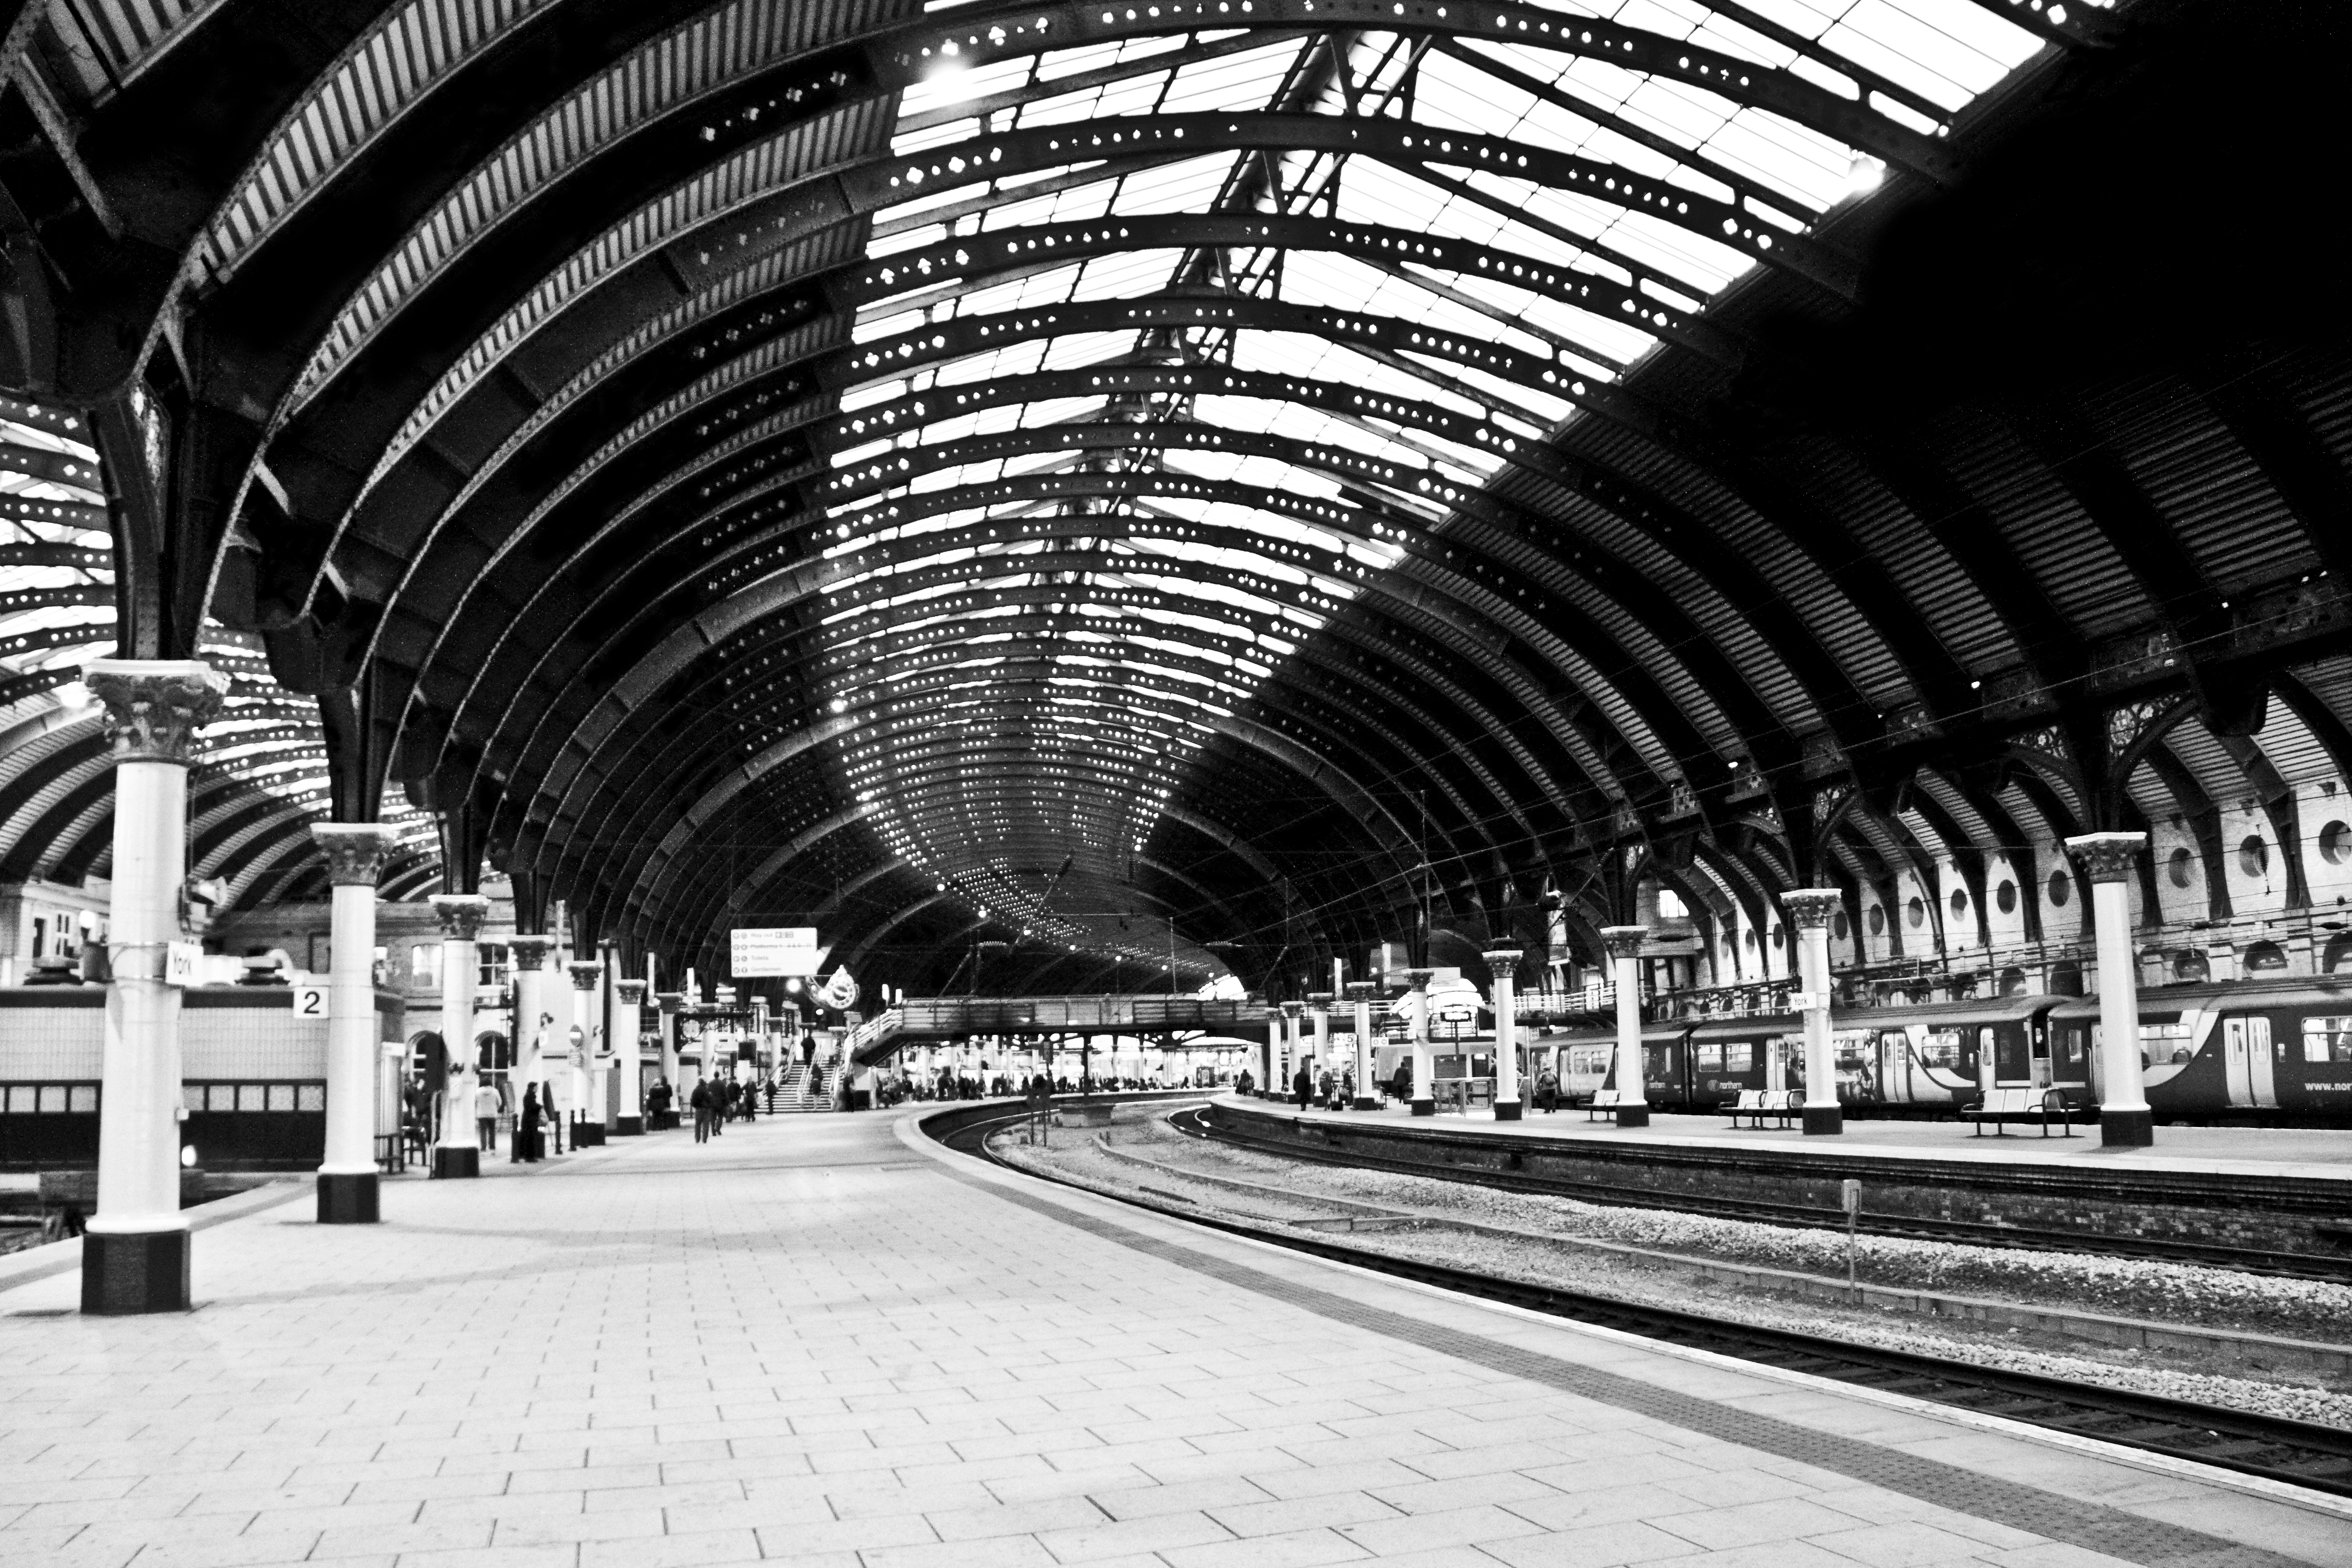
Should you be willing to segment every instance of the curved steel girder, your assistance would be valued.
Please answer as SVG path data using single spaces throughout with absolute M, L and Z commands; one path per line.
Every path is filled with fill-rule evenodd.
M 620 679 L 594 715 L 594 733 L 575 726 L 570 731 L 541 730 L 555 747 L 541 756 L 533 753 L 541 742 L 529 741 L 512 752 L 512 771 L 520 776 L 546 776 L 560 791 L 573 774 L 557 775 L 559 753 L 577 762 L 593 754 L 625 715 L 662 689 L 690 658 L 732 637 L 752 623 L 781 613 L 821 590 L 816 579 L 825 569 L 823 563 L 804 563 L 797 572 L 773 576 L 757 591 L 719 604 L 671 634 L 644 663 Z M 1580 763 L 1591 766 L 1598 760 L 1572 738 L 1561 742 Z M 958 607 L 953 602 L 936 606 L 933 613 L 945 613 Z M 1247 549 L 1256 542 L 1242 536 L 1234 542 Z M 1131 568 L 1136 563 L 1122 560 L 1113 563 L 1117 568 Z M 551 705 L 562 707 L 550 690 Z M 553 715 L 542 709 L 542 719 Z
M 1420 623 L 1425 632 L 1443 642 L 1451 642 L 1458 654 L 1473 660 L 1479 658 L 1479 653 L 1491 655 L 1491 651 L 1475 647 L 1463 647 L 1463 643 L 1451 637 L 1451 628 L 1444 623 L 1433 623 L 1430 616 L 1420 616 L 1412 613 L 1412 606 L 1400 605 L 1394 614 L 1402 614 L 1402 618 L 1410 623 Z M 1489 727 L 1489 731 L 1500 732 L 1500 720 L 1496 720 L 1490 715 L 1484 715 L 1484 704 L 1467 695 L 1467 691 L 1463 691 L 1461 704 L 1467 714 L 1482 718 L 1482 721 Z M 662 679 L 647 679 L 640 685 L 640 691 L 645 694 L 645 700 L 652 700 L 653 694 L 669 686 L 664 671 Z M 1388 639 L 1373 639 L 1373 647 L 1378 647 L 1388 658 L 1395 658 L 1395 650 Z M 1431 684 L 1451 684 L 1451 682 L 1444 682 L 1434 670 L 1423 670 L 1423 679 Z M 1528 706 L 1531 701 L 1531 693 L 1520 690 L 1517 694 L 1517 703 L 1528 710 L 1535 710 Z M 1139 563 L 1122 557 L 1111 563 L 1129 571 Z M 612 733 L 612 729 L 617 729 L 622 715 L 611 715 L 614 722 L 604 733 Z M 699 647 L 688 647 L 682 649 L 682 654 L 698 654 Z M 1473 816 L 1467 806 L 1460 806 L 1464 816 L 1467 818 Z M 1494 679 L 1494 673 L 1489 670 L 1481 670 L 1490 679 Z M 751 616 L 743 616 L 743 621 L 751 621 Z M 1569 748 L 1569 752 L 1573 758 L 1573 748 Z M 1539 774 L 1541 769 L 1530 769 Z M 902 583 L 907 578 L 895 578 Z M 558 868 L 558 880 L 562 873 Z M 1507 679 L 1504 687 L 1510 683 Z M 718 642 L 718 637 L 713 637 L 713 642 Z M 976 589 L 972 595 L 976 598 Z
M 1429 0 L 1258 0 L 1245 16 L 1218 0 L 1183 0 L 1153 7 L 1097 6 L 1072 0 L 1044 5 L 993 0 L 893 29 L 872 47 L 877 77 L 908 87 L 951 58 L 966 69 L 1054 49 L 1242 26 L 1315 30 L 1365 30 L 1498 43 L 1598 59 L 1621 68 L 1653 75 L 1708 95 L 1763 109 L 1935 180 L 1949 176 L 1949 159 L 1936 142 L 1855 100 L 1832 93 L 1793 71 L 1771 68 L 1663 35 L 1514 0 L 1472 7 Z M 1906 89 L 1880 78 L 1870 88 L 1919 113 L 1938 114 L 1937 108 Z
M 1265 247 L 1334 253 L 1399 264 L 1408 263 L 1494 280 L 1672 340 L 1732 370 L 1746 359 L 1743 345 L 1727 331 L 1603 274 L 1458 239 L 1377 225 L 1297 215 L 1211 213 L 1179 215 L 1133 215 L 995 229 L 869 260 L 830 282 L 830 291 L 845 310 L 859 308 L 922 289 L 913 299 L 971 291 L 1014 276 L 1133 250 Z
M 1121 124 L 1111 145 L 1130 153 L 1149 145 L 1170 151 L 1266 150 L 1265 138 L 1240 127 L 1288 121 L 1286 145 L 1368 154 L 1402 163 L 1442 161 L 1534 180 L 1692 228 L 1770 264 L 1788 267 L 1841 292 L 1851 292 L 1852 264 L 1804 237 L 1775 233 L 1735 205 L 1709 202 L 1686 189 L 1550 150 L 1386 121 L 1318 116 L 1163 115 Z M 1549 14 L 1534 10 L 1538 35 L 1513 40 L 1636 66 L 1738 101 L 1762 104 L 1852 144 L 1927 172 L 1937 167 L 1942 154 L 1931 141 L 1795 76 L 1693 47 L 1685 41 L 1599 23 L 1555 35 Z M 631 128 L 590 160 L 563 171 L 556 187 L 593 214 L 608 214 L 657 187 L 643 172 L 694 166 L 739 149 L 759 117 L 730 114 L 724 96 L 703 125 L 687 127 L 678 114 Z M 981 138 L 971 144 L 849 172 L 843 183 L 851 210 L 868 212 L 891 205 L 924 178 L 952 177 L 967 163 L 997 178 L 1028 166 L 1067 163 L 1072 130 L 1052 127 Z M 595 225 L 583 212 L 550 224 L 551 194 L 541 192 L 533 203 L 494 216 L 505 221 L 528 209 L 535 222 L 493 221 L 472 249 L 511 251 L 517 230 L 550 231 L 562 240 Z M 768 72 L 799 70 L 811 105 L 848 104 L 853 116 L 885 100 L 858 100 L 844 56 L 824 64 L 771 63 Z M 1378 22 L 1385 28 L 1485 37 L 1488 30 L 1474 17 L 1399 16 L 1391 9 Z M 1107 36 L 1190 30 L 1156 17 L 1100 25 L 1080 7 L 1065 18 L 1077 34 L 1099 29 Z M 425 281 L 427 291 L 454 297 L 458 274 L 483 264 L 462 252 Z M 726 87 L 725 95 L 773 98 L 777 81 L 757 76 Z M 506 253 L 496 262 L 507 274 L 538 277 L 553 258 L 530 262 Z M 895 57 L 901 85 L 912 79 L 923 45 L 912 44 Z M 306 496 L 297 510 L 309 517 L 341 518 L 342 506 L 315 507 Z M 1003 49 L 1010 54 L 1034 53 L 1045 45 L 1042 32 Z M 1319 29 L 1334 25 L 1302 14 L 1296 21 Z M 427 313 L 412 300 L 399 313 L 411 318 Z M 1087 140 L 1099 147 L 1100 123 Z M 349 298 L 348 284 L 330 297 Z M 1028 32 L 1017 22 L 1011 39 Z
M 1092 489 L 1127 494 L 1164 486 L 1198 497 L 1226 499 L 1271 510 L 1303 512 L 1305 520 L 1328 526 L 1342 520 L 1328 503 L 1301 501 L 1251 488 L 1145 475 L 1036 481 L 1044 489 L 1021 482 L 961 491 L 941 491 L 924 498 L 927 504 L 940 497 L 959 505 L 974 505 L 973 497 L 1058 499 Z M 838 563 L 807 562 L 768 580 L 761 595 L 740 595 L 704 612 L 660 646 L 695 652 L 755 619 L 776 614 L 823 593 L 827 581 L 855 574 Z M 1360 584 L 1359 600 L 1390 614 L 1446 622 L 1445 639 L 1457 645 L 1466 657 L 1492 658 L 1496 650 L 1490 645 L 1479 649 L 1463 627 L 1482 618 L 1476 601 L 1486 590 L 1464 582 L 1457 592 L 1472 603 L 1454 609 L 1415 604 L 1413 584 L 1372 576 Z M 1549 692 L 1539 703 L 1522 692 L 1528 708 L 1591 777 L 1614 777 L 1581 736 L 1559 731 Z M 657 680 L 643 663 L 617 684 L 597 711 L 614 721 L 667 679 L 668 669 L 660 669 Z M 1054 557 L 1056 569 L 1150 574 L 1173 571 L 1170 564 L 1142 558 L 1108 557 L 1094 552 L 1081 558 Z M 547 764 L 534 762 L 535 741 L 515 749 L 511 771 L 519 776 L 540 776 Z M 538 706 L 541 731 L 562 705 L 557 696 L 568 680 L 550 684 L 545 704 Z M 1055 522 L 1055 530 L 1081 537 L 1100 532 L 1100 522 L 1076 519 Z M 935 540 L 901 541 L 897 554 L 907 559 L 940 546 Z M 558 731 L 553 737 L 564 748 L 579 750 L 582 731 L 575 727 L 567 737 Z M 1446 579 L 1440 574 L 1429 589 L 1451 605 Z M 1233 542 L 1238 548 L 1262 550 L 1262 542 L 1239 533 Z M 1705 742 L 1687 735 L 1685 755 L 1705 754 Z M 1184 525 L 1200 537 L 1216 539 L 1223 531 Z M 1254 580 L 1237 580 L 1237 584 L 1265 597 Z M 856 601 L 844 595 L 830 602 L 846 607 Z M 1671 710 L 1659 700 L 1662 721 L 1671 721 Z M 1339 607 L 1335 600 L 1321 605 L 1327 614 Z M 903 593 L 905 583 L 893 578 L 891 589 Z M 1508 605 L 1510 616 L 1523 616 L 1517 605 Z M 519 697 L 510 710 L 524 704 Z
M 1417 684 L 1435 689 L 1444 701 L 1434 713 L 1419 708 L 1411 683 L 1372 684 L 1375 701 L 1360 706 L 1343 697 L 1338 699 L 1355 725 L 1384 739 L 1393 755 L 1403 757 L 1444 792 L 1454 786 L 1439 776 L 1438 757 L 1469 758 L 1491 797 L 1515 814 L 1521 809 L 1516 798 L 1475 760 L 1475 748 L 1483 732 L 1476 721 L 1477 700 L 1437 677 L 1423 675 Z M 673 802 L 692 786 L 685 778 L 694 761 L 683 758 L 675 773 L 653 773 L 654 756 L 638 754 L 662 746 L 645 726 L 625 731 L 630 751 L 604 772 L 606 782 L 629 775 L 648 781 L 639 798 L 646 804 Z M 583 807 L 577 836 L 583 841 L 644 844 L 653 837 L 656 825 L 633 813 L 616 826 L 609 811 L 602 816 Z M 1326 744 L 1352 754 L 1355 738 L 1346 724 L 1334 724 L 1305 703 L 1284 707 L 1285 714 L 1315 730 Z M 1367 669 L 1342 665 L 1311 638 L 1293 655 L 1356 686 L 1367 685 Z M 1400 714 L 1430 734 L 1448 737 L 1446 752 L 1424 756 L 1412 740 L 1385 728 L 1383 714 Z M 1541 800 L 1547 779 L 1546 770 L 1506 731 L 1499 738 Z M 1158 627 L 1158 634 L 1180 642 L 1199 635 L 1180 625 Z M 1225 675 L 1222 666 L 1193 660 L 1195 673 L 1213 679 Z M 1260 703 L 1280 703 L 1283 692 L 1276 687 L 1257 694 Z M 1163 663 L 1183 664 L 1167 650 L 1155 648 L 1150 657 Z M 690 705 L 690 695 L 672 694 L 671 707 Z M 887 663 L 889 648 L 868 649 L 869 657 Z M 1461 721 L 1466 733 L 1451 733 L 1448 720 Z M 667 848 L 679 835 L 675 827 L 661 840 Z M 1327 689 L 1317 700 L 1327 704 L 1336 700 Z M 1481 819 L 1465 807 L 1463 816 L 1473 823 Z M 980 623 L 1003 630 L 1006 622 Z M 639 873 L 625 868 L 625 880 Z M 552 874 L 563 874 L 561 860 Z M 559 816 L 570 808 L 559 804 Z M 616 798 L 613 810 L 625 808 Z M 1039 590 L 1045 596 L 1059 590 Z
M 1785 668 L 1801 683 L 1843 738 L 1853 741 L 1856 719 L 1874 711 L 1827 649 L 1765 581 L 1741 565 L 1732 552 L 1689 545 L 1713 532 L 1709 525 L 1601 469 L 1538 463 L 1533 466 L 1642 529 L 1652 544 L 1678 557 L 1729 605 L 1743 606 L 1756 630 Z M 1790 750 L 1786 738 L 1773 734 L 1787 722 L 1763 712 L 1752 682 L 1642 572 L 1601 559 L 1586 574 L 1597 594 L 1618 601 L 1635 623 L 1651 628 L 1662 647 L 1682 650 L 1695 687 L 1721 704 L 1761 764 L 1774 765 L 1766 755 Z M 1916 634 L 1892 626 L 1904 613 L 1900 595 L 1890 591 L 1855 602 L 1856 612 L 1878 627 L 1890 647 L 1916 639 Z M 929 394 L 939 405 L 957 409 L 997 400 L 983 389 Z M 469 618 L 445 603 L 417 615 L 441 627 L 465 626 Z M 527 603 L 551 581 L 543 572 L 532 572 L 522 599 Z M 1562 543 L 1557 534 L 1543 541 L 1540 523 L 1530 518 L 1521 531 L 1539 542 Z M 1937 671 L 1936 685 L 1951 686 L 1959 679 L 1957 667 Z M 1511 460 L 1520 460 L 1541 448 L 1520 443 Z M 1469 494 L 1448 487 L 1445 499 L 1460 503 Z M 624 510 L 633 520 L 644 508 L 641 497 Z M 481 669 L 492 661 L 476 657 L 465 662 Z M 1089 379 L 1116 380 L 1121 373 L 1099 373 Z M 1470 509 L 1482 511 L 1494 505 L 1480 499 Z M 1452 439 L 1462 439 L 1459 428 L 1444 432 Z M 762 456 L 750 460 L 764 465 L 773 460 Z M 1286 383 L 1292 378 L 1265 377 L 1267 382 Z M 1359 393 L 1345 400 L 1369 401 Z
M 1328 795 L 1346 815 L 1358 821 L 1377 847 L 1385 837 L 1391 860 L 1397 857 L 1402 832 L 1372 795 L 1344 773 L 1290 741 L 1238 718 L 1220 731 L 1255 747 Z M 919 762 L 920 753 L 902 754 L 891 775 L 891 804 L 902 810 L 921 808 L 921 803 L 938 795 L 969 805 L 970 794 L 956 781 L 958 769 L 971 763 L 972 752 L 968 747 Z M 644 889 L 632 901 L 644 919 L 656 919 L 669 912 L 675 900 L 665 889 L 673 858 L 636 873 L 632 884 Z M 1098 785 L 1122 789 L 1133 781 L 1126 772 L 1109 768 L 1094 769 L 1080 756 L 1057 763 L 1074 776 L 1096 771 Z M 751 879 L 762 885 L 785 873 L 791 858 L 782 850 L 763 863 Z M 785 848 L 792 853 L 803 852 L 819 840 L 803 834 Z M 1034 757 L 1033 748 L 1020 747 L 1013 754 Z

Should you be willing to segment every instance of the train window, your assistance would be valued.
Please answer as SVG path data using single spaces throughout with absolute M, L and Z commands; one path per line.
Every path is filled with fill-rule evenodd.
M 1744 1073 L 1753 1070 L 1755 1064 L 1755 1047 L 1752 1041 L 1728 1042 L 1724 1047 L 1723 1070 L 1734 1073 Z
M 2066 1026 L 2058 1030 L 2058 1040 L 2062 1059 L 2068 1063 L 2078 1066 L 2084 1061 L 2085 1053 L 2085 1031 L 2079 1026 Z
M 1695 1046 L 1696 1056 L 1695 1068 L 1701 1071 L 1720 1071 L 1723 1065 L 1723 1046 L 1719 1043 L 1702 1043 Z
M 2352 1062 L 2352 1016 L 2306 1016 L 2302 1021 L 2304 1059 L 2307 1062 Z
M 1965 1037 L 1957 1030 L 1928 1031 L 1920 1044 L 1919 1056 L 1923 1065 L 1953 1067 L 1960 1063 Z

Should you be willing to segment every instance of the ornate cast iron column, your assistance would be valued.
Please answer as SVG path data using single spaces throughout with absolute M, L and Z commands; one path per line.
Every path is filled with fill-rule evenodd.
M 2101 1043 L 2099 1052 L 2101 1142 L 2108 1147 L 2147 1147 L 2153 1142 L 2153 1117 L 2145 1094 L 2137 992 L 2137 977 L 2130 918 L 2129 882 L 2147 837 L 2138 832 L 2105 832 L 2066 838 L 2064 846 L 2079 858 L 2091 881 L 2098 964 Z
M 671 1088 L 673 1113 L 681 1093 L 678 1076 L 677 1020 L 686 1000 L 683 993 L 659 993 L 654 997 L 659 1009 L 660 1076 Z
M 1517 1055 L 1515 997 L 1516 967 L 1522 955 L 1518 949 L 1496 949 L 1482 954 L 1490 968 L 1493 1004 L 1496 1019 L 1496 1082 L 1494 1115 L 1498 1121 L 1521 1120 L 1524 1105 Z
M 1416 968 L 1406 971 L 1411 988 L 1409 1003 L 1411 1028 L 1412 1085 L 1410 1114 L 1416 1117 L 1434 1115 L 1433 1066 L 1429 1038 L 1428 985 L 1435 972 L 1427 968 Z
M 1360 981 L 1347 983 L 1346 989 L 1353 1009 L 1355 1070 L 1354 1109 L 1361 1110 L 1377 1110 L 1380 1102 L 1373 1080 L 1376 1060 L 1372 1040 L 1370 1018 L 1370 1004 L 1379 988 L 1375 983 Z
M 190 1237 L 180 1206 L 181 991 L 165 979 L 169 944 L 182 936 L 179 895 L 186 872 L 187 765 L 195 731 L 218 710 L 228 679 L 202 662 L 100 659 L 85 667 L 84 683 L 103 706 L 115 763 L 111 887 L 108 940 L 111 972 L 106 1001 L 100 1103 L 97 1212 L 87 1223 L 82 1257 L 81 1310 L 100 1315 L 186 1310 L 190 1304 Z
M 1800 983 L 1809 1003 L 1803 1009 L 1805 1091 L 1802 1110 L 1803 1131 L 1808 1134 L 1841 1134 L 1843 1114 L 1837 1095 L 1836 1063 L 1831 1028 L 1830 1007 L 1831 977 L 1828 948 L 1831 922 L 1843 900 L 1835 889 L 1805 889 L 1783 893 L 1780 900 L 1796 931 Z
M 1612 967 L 1616 998 L 1616 1042 L 1614 1080 L 1620 1097 L 1616 1122 L 1621 1129 L 1648 1126 L 1649 1119 L 1642 1047 L 1639 967 L 1641 948 L 1650 932 L 1643 926 L 1610 926 L 1599 931 Z
M 1328 992 L 1309 993 L 1307 999 L 1314 1034 L 1313 1070 L 1318 1078 L 1322 1070 L 1337 1070 L 1331 1058 L 1330 1016 L 1334 999 L 1333 994 Z
M 481 894 L 438 894 L 429 900 L 442 929 L 442 1034 L 448 1063 L 438 1140 L 436 1144 L 432 1174 L 436 1180 L 478 1177 L 479 1157 L 472 1100 L 477 1085 L 473 1013 L 478 982 L 477 937 L 489 911 L 489 900 Z
M 317 824 L 310 832 L 327 858 L 331 887 L 330 994 L 326 1061 L 326 1124 L 323 1159 L 317 1176 L 316 1214 L 320 1224 L 367 1224 L 379 1220 L 379 1177 L 374 1145 L 378 1030 L 373 973 L 377 881 L 397 836 L 375 824 Z
M 602 1115 L 596 1110 L 592 1088 L 598 1028 L 595 998 L 603 974 L 603 964 L 593 960 L 572 960 L 566 964 L 572 982 L 570 995 L 572 1024 L 568 1031 L 572 1062 L 570 1106 L 579 1116 L 570 1124 L 575 1148 L 602 1145 L 604 1141 Z
M 522 1097 L 527 1087 L 540 1083 L 546 1078 L 545 1058 L 551 1052 L 547 1032 L 552 1022 L 548 1005 L 547 961 L 556 946 L 556 939 L 549 935 L 519 933 L 510 940 L 516 1002 L 516 1027 L 514 1084 L 518 1131 Z M 541 1099 L 542 1130 L 552 1110 Z
M 1300 1056 L 1302 1002 L 1288 999 L 1281 1004 L 1283 1045 L 1276 1081 L 1270 1086 L 1276 1100 L 1287 1100 L 1293 1092 L 1292 1079 Z
M 643 979 L 627 978 L 617 981 L 613 1047 L 618 1054 L 618 1072 L 621 1089 L 616 1131 L 623 1136 L 641 1136 L 646 1130 L 641 1055 L 638 1040 L 646 984 Z

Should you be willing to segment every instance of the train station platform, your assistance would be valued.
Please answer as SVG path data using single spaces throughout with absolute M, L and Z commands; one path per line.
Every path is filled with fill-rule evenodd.
M 1402 1102 L 1374 1111 L 1306 1111 L 1301 1114 L 1348 1125 L 1380 1120 L 1433 1131 L 1474 1129 L 1481 1135 L 1531 1139 L 1561 1139 L 1708 1150 L 1800 1151 L 1827 1158 L 1970 1162 L 2352 1183 L 2352 1130 L 2160 1125 L 2152 1148 L 2102 1148 L 2095 1128 L 2076 1128 L 2072 1138 L 2053 1128 L 2047 1136 L 2030 1125 L 1979 1134 L 1966 1121 L 1907 1119 L 1853 1119 L 1837 1136 L 1807 1136 L 1797 1126 L 1733 1127 L 1727 1115 L 1689 1115 L 1654 1110 L 1648 1127 L 1625 1130 L 1567 1106 L 1551 1114 L 1530 1109 L 1517 1121 L 1497 1121 L 1488 1107 L 1414 1119 Z M 1238 1107 L 1297 1113 L 1296 1102 L 1228 1097 Z
M 1600 1202 L 1650 1202 L 1763 1216 L 1840 1214 L 1843 1181 L 1861 1181 L 1864 1215 L 1967 1230 L 2039 1233 L 2201 1251 L 2212 1262 L 2283 1253 L 2331 1268 L 2352 1257 L 2352 1131 L 2160 1127 L 2153 1149 L 2107 1149 L 2093 1135 L 1976 1134 L 1967 1123 L 1857 1119 L 1837 1136 L 1809 1136 L 1797 1128 L 1731 1128 L 1728 1118 L 1654 1113 L 1648 1127 L 1625 1130 L 1572 1109 L 1497 1122 L 1487 1110 L 1414 1118 L 1404 1107 L 1334 1112 L 1226 1093 L 1210 1102 L 1209 1116 L 1220 1132 L 1265 1148 L 1412 1172 L 1482 1175 Z
M 2166 1565 L 2352 1568 L 2352 1506 L 2315 1494 L 1480 1303 L 1225 1236 L 971 1162 L 929 1143 L 910 1114 L 775 1119 L 699 1146 L 670 1134 L 478 1183 L 390 1182 L 382 1226 L 320 1228 L 298 1202 L 238 1214 L 197 1237 L 194 1312 L 176 1318 L 79 1318 L 70 1275 L 0 1289 L 0 1562 L 103 1568 L 310 1563 L 664 1568 L 777 1558 L 830 1568 L 1265 1568 L 1375 1561 L 1434 1568 L 1701 1562 L 1712 1568 Z

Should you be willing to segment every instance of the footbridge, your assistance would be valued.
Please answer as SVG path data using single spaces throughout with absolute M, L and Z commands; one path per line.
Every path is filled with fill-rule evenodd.
M 1261 1040 L 1271 1011 L 1264 1002 L 1146 995 L 1092 995 L 1000 998 L 909 998 L 853 1029 L 845 1045 L 849 1058 L 859 1066 L 875 1066 L 906 1045 L 985 1036 L 1031 1039 L 1110 1034 L 1150 1039 L 1170 1047 L 1198 1043 L 1201 1037 L 1234 1037 L 1254 1030 Z

